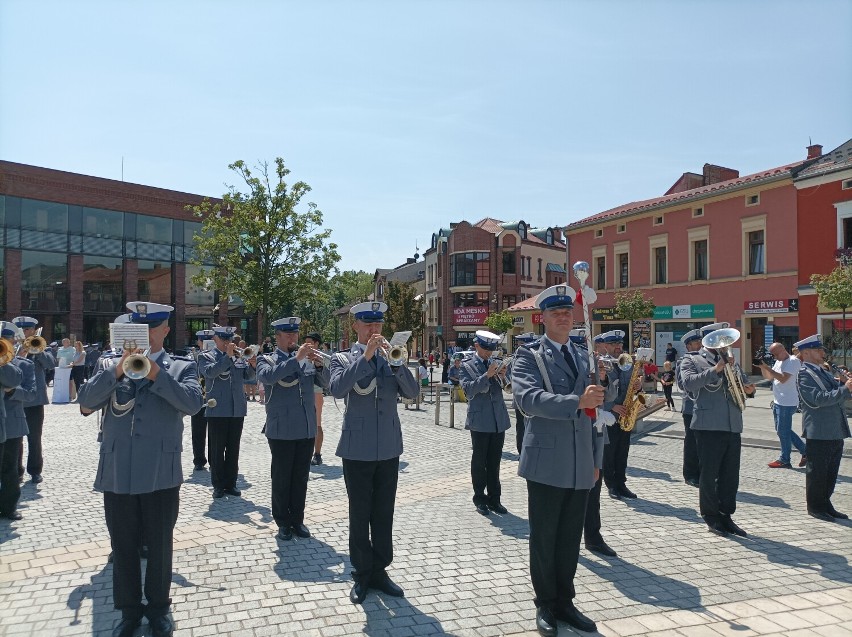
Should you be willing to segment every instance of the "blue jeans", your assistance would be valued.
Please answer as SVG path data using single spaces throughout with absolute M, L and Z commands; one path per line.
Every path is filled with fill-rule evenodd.
M 796 406 L 783 406 L 773 403 L 772 407 L 776 432 L 779 438 L 781 446 L 781 454 L 779 458 L 780 462 L 790 464 L 791 448 L 793 444 L 802 455 L 806 454 L 805 444 L 797 434 L 792 431 L 792 417 L 796 410 Z

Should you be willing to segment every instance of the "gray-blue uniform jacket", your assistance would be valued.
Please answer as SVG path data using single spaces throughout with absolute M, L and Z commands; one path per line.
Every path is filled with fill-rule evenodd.
M 56 361 L 51 352 L 48 350 L 38 354 L 28 356 L 27 359 L 34 363 L 35 367 L 35 373 L 36 391 L 34 396 L 30 399 L 24 402 L 24 407 L 41 406 L 49 404 L 45 374 L 46 370 L 50 370 L 56 368 Z
M 201 406 L 202 394 L 195 363 L 188 357 L 172 357 L 162 349 L 154 358 L 160 367 L 156 380 L 131 380 L 125 375 L 117 381 L 114 367 L 121 358 L 101 359 L 101 368 L 79 390 L 78 401 L 81 406 L 94 410 L 106 408 L 98 469 L 94 485 L 95 490 L 123 494 L 142 494 L 179 486 L 183 480 L 181 461 L 183 422 L 184 415 L 197 413 Z
M 680 369 L 683 389 L 694 396 L 693 418 L 690 425 L 691 429 L 699 431 L 723 431 L 741 434 L 744 427 L 742 413 L 736 405 L 730 395 L 724 373 L 717 373 L 713 369 L 718 359 L 716 354 L 703 348 L 695 355 L 683 357 Z M 748 380 L 737 366 L 743 384 L 747 384 Z
M 198 372 L 205 378 L 206 399 L 214 398 L 217 402 L 215 407 L 207 407 L 205 411 L 205 417 L 245 417 L 247 413 L 247 404 L 244 387 L 245 382 L 255 377 L 255 370 L 249 364 L 239 364 L 226 354 L 218 349 L 203 351 L 198 357 Z
M 504 402 L 502 387 L 496 376 L 489 378 L 486 374 L 489 364 L 476 355 L 461 364 L 459 372 L 460 383 L 468 400 L 468 409 L 465 428 L 472 431 L 492 433 L 498 433 L 506 431 L 510 426 L 510 422 L 507 409 Z
M 330 373 L 325 366 L 317 368 L 309 359 L 298 361 L 294 352 L 292 355 L 277 349 L 274 353 L 258 356 L 257 363 L 257 380 L 264 385 L 266 420 L 263 431 L 268 438 L 282 440 L 294 440 L 315 438 L 317 432 L 316 411 L 314 399 L 314 384 L 327 388 L 329 384 Z
M 346 407 L 342 431 L 336 455 L 347 460 L 376 461 L 399 457 L 403 450 L 401 426 L 397 410 L 397 396 L 413 399 L 419 395 L 420 388 L 416 379 L 406 366 L 402 365 L 395 371 L 382 356 L 375 354 L 370 361 L 362 355 L 367 347 L 357 342 L 349 352 L 339 352 L 332 357 L 330 367 L 330 391 L 335 398 L 346 398 Z M 375 385 L 363 395 L 359 394 L 356 387 L 363 391 L 372 386 L 375 380 Z
M 516 403 L 525 415 L 525 432 L 518 474 L 528 480 L 560 488 L 591 489 L 595 483 L 594 468 L 602 468 L 605 435 L 593 428 L 592 420 L 578 405 L 581 396 L 590 382 L 588 357 L 572 343 L 567 344 L 578 369 L 578 378 L 574 375 L 559 348 L 554 350 L 550 339 L 544 338 L 520 348 L 513 362 L 512 386 Z M 544 367 L 549 377 L 553 392 L 547 391 L 534 354 L 537 349 L 541 352 Z
M 17 388 L 22 382 L 23 378 L 23 374 L 20 368 L 10 363 L 0 367 L 0 391 L 3 391 L 4 400 L 0 400 L 0 444 L 4 444 L 7 438 L 6 427 L 6 420 L 7 414 L 5 404 L 5 397 L 7 394 L 4 389 L 11 388 Z
M 683 392 L 682 399 L 682 413 L 686 415 L 692 415 L 694 411 L 694 400 L 691 394 L 685 390 L 683 383 L 681 371 L 683 361 L 686 357 L 698 355 L 699 351 L 687 351 L 682 358 L 678 360 L 675 371 L 676 377 L 676 382 L 679 389 Z
M 846 386 L 838 382 L 828 371 L 809 363 L 803 363 L 796 378 L 802 412 L 802 423 L 804 438 L 812 440 L 839 440 L 850 437 L 850 429 L 843 405 L 852 396 Z
M 32 361 L 24 358 L 17 357 L 7 364 L 16 366 L 20 369 L 22 376 L 20 383 L 13 392 L 3 392 L 6 405 L 6 419 L 5 426 L 7 439 L 19 438 L 29 433 L 24 407 L 26 402 L 33 399 L 36 393 L 36 386 L 35 367 Z

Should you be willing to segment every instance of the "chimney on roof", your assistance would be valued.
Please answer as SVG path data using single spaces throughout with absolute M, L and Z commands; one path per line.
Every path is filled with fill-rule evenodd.
M 818 158 L 822 155 L 822 150 L 823 146 L 818 144 L 812 144 L 807 147 L 807 160 Z
M 411 264 L 416 262 L 416 259 L 409 257 L 406 261 L 406 265 Z
M 716 165 L 706 163 L 703 167 L 703 185 L 705 186 L 737 178 L 739 177 L 739 171 L 732 169 Z

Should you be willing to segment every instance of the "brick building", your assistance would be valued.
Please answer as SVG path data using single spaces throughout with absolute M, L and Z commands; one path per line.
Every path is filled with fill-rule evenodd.
M 231 308 L 214 292 L 193 287 L 189 281 L 197 269 L 190 264 L 194 234 L 200 230 L 202 224 L 183 208 L 202 202 L 203 196 L 4 161 L 0 161 L 0 264 L 2 268 L 0 302 L 3 316 L 31 315 L 38 318 L 48 341 L 72 335 L 85 342 L 108 341 L 108 324 L 123 311 L 127 300 L 139 300 L 171 304 L 175 307 L 167 347 L 183 347 L 193 339 L 195 331 L 209 327 L 212 322 L 235 325 L 251 339 L 255 332 L 248 317 L 241 314 L 242 308 Z
M 670 341 L 680 347 L 679 338 L 689 329 L 717 321 L 728 321 L 743 334 L 734 351 L 739 359 L 750 361 L 755 350 L 766 342 L 781 341 L 789 347 L 799 337 L 797 239 L 797 190 L 793 183 L 794 170 L 805 164 L 804 160 L 745 176 L 729 168 L 706 164 L 701 173 L 684 173 L 663 196 L 620 206 L 566 226 L 570 262 L 588 261 L 591 273 L 588 283 L 599 294 L 592 318 L 594 334 L 617 328 L 627 331 L 626 347 L 647 346 L 655 348 L 658 361 Z M 613 310 L 616 291 L 641 289 L 658 306 L 652 317 L 630 324 L 615 318 Z M 810 159 L 815 150 L 809 147 Z
M 822 154 L 822 146 L 812 146 L 811 159 L 793 172 L 798 204 L 798 221 L 797 225 L 799 272 L 798 280 L 799 302 L 799 313 L 802 337 L 819 331 L 831 343 L 842 328 L 842 313 L 834 309 L 820 307 L 814 289 L 809 282 L 812 273 L 828 273 L 837 266 L 842 251 L 852 258 L 852 139 L 830 152 Z M 846 331 L 852 331 L 852 318 L 847 318 Z M 842 357 L 840 351 L 834 351 L 835 358 Z M 847 354 L 847 359 L 852 359 L 852 349 Z
M 504 310 L 552 285 L 565 281 L 565 246 L 560 228 L 532 228 L 523 220 L 507 223 L 489 217 L 472 224 L 463 220 L 433 234 L 430 248 L 425 252 L 426 288 L 425 296 L 427 349 L 437 348 L 442 351 L 452 346 L 468 347 L 476 330 L 484 328 L 484 321 L 491 312 Z

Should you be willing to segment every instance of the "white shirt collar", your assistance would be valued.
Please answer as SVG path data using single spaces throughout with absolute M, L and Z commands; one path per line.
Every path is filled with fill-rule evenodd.
M 557 350 L 561 351 L 563 345 L 568 345 L 567 341 L 565 344 L 560 344 L 550 338 L 546 335 L 545 334 L 544 338 L 551 346 Z

